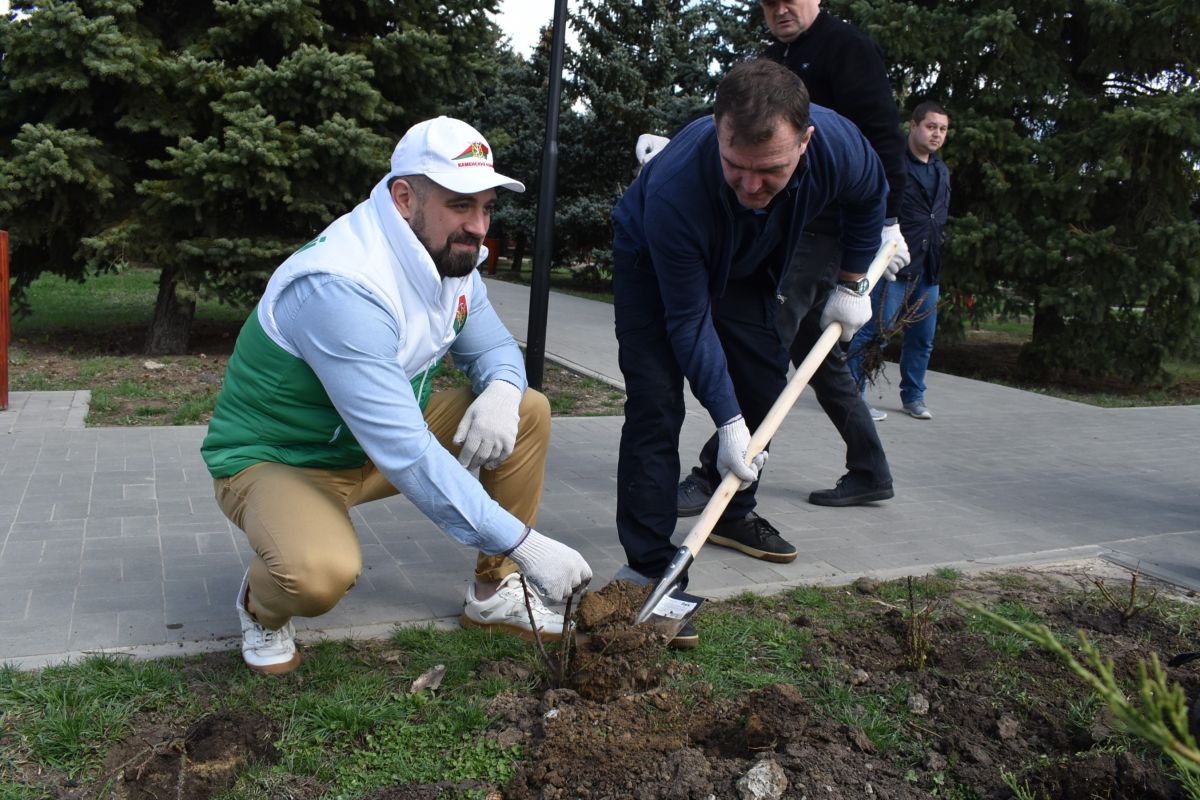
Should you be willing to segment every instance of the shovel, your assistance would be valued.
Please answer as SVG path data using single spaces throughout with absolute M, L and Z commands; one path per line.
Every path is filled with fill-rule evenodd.
M 740 486 L 740 479 L 731 472 L 725 475 L 660 579 L 635 617 L 635 624 L 650 623 L 669 639 L 674 637 L 700 606 L 704 599 L 683 592 L 678 583 L 708 538 L 729 502 Z M 842 324 L 835 322 L 826 327 L 751 437 L 746 453 L 747 463 L 763 450 L 775 433 L 809 381 L 841 336 Z M 869 284 L 872 289 L 883 273 L 897 246 L 895 242 L 886 242 L 880 248 L 867 271 Z

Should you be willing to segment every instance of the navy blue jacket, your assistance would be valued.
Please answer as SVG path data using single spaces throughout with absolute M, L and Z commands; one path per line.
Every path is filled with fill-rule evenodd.
M 740 413 L 719 339 L 712 324 L 710 298 L 722 296 L 732 267 L 735 197 L 724 180 L 713 118 L 709 115 L 690 124 L 647 164 L 613 209 L 614 270 L 653 270 L 660 291 L 644 300 L 650 307 L 663 305 L 666 331 L 678 362 L 693 391 L 718 425 Z M 844 271 L 865 272 L 879 245 L 887 188 L 886 175 L 872 147 L 852 123 L 827 108 L 812 105 L 811 120 L 815 130 L 794 177 L 796 185 L 775 201 L 791 216 L 779 254 L 789 258 L 805 225 L 829 204 L 840 208 Z M 765 265 L 778 280 L 787 264 Z
M 900 272 L 900 277 L 910 280 L 922 275 L 928 284 L 940 283 L 941 261 L 941 250 L 944 239 L 944 228 L 947 221 L 950 201 L 950 174 L 943 160 L 935 153 L 930 155 L 929 163 L 933 165 L 937 178 L 937 187 L 933 200 L 929 198 L 921 182 L 915 175 L 916 170 L 924 167 L 923 163 L 909 153 L 906 161 L 910 173 L 907 181 L 900 213 L 899 223 L 910 252 L 911 263 Z

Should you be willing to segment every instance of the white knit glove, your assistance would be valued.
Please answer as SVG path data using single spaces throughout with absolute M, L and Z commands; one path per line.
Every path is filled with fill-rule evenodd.
M 885 269 L 883 276 L 887 281 L 895 281 L 900 270 L 909 264 L 911 259 L 909 249 L 898 224 L 894 223 L 883 227 L 881 237 L 881 244 L 894 240 L 897 244 L 897 248 Z
M 468 408 L 461 421 L 453 438 L 453 443 L 463 445 L 458 457 L 459 463 L 468 469 L 494 469 L 512 454 L 515 444 L 519 421 L 519 409 L 522 393 L 516 386 L 503 380 L 496 379 L 491 381 Z
M 871 319 L 872 309 L 869 295 L 860 295 L 852 289 L 839 285 L 828 297 L 819 322 L 822 330 L 835 321 L 842 324 L 841 342 L 849 342 L 857 331 Z
M 592 570 L 582 556 L 572 548 L 529 529 L 523 540 L 507 555 L 516 563 L 527 580 L 533 584 L 540 594 L 553 602 L 565 601 L 570 595 L 588 583 L 592 576 Z
M 768 458 L 765 450 L 756 455 L 748 464 L 746 456 L 751 436 L 743 417 L 740 415 L 717 429 L 719 446 L 716 466 L 722 478 L 731 471 L 742 481 L 739 489 L 746 489 L 757 479 L 760 471 Z
M 666 137 L 646 133 L 639 136 L 635 149 L 635 154 L 639 165 L 643 166 L 648 162 L 669 143 L 670 139 Z

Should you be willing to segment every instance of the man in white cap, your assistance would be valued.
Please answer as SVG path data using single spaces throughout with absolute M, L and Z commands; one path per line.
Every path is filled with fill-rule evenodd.
M 255 552 L 237 596 L 245 663 L 257 672 L 283 673 L 299 665 L 291 618 L 319 616 L 333 608 L 358 580 L 363 558 L 348 511 L 352 506 L 401 492 L 448 535 L 481 551 L 462 617 L 463 624 L 531 632 L 519 573 L 549 599 L 560 602 L 591 579 L 591 569 L 578 552 L 535 531 L 551 417 L 546 398 L 527 386 L 521 351 L 492 308 L 476 268 L 487 256 L 482 244 L 499 187 L 524 192 L 523 184 L 494 171 L 491 149 L 481 134 L 462 121 L 440 117 L 414 125 L 395 147 L 389 172 L 364 201 L 290 256 L 273 274 L 259 303 L 240 332 L 202 449 L 222 511 L 245 532 Z M 471 380 L 471 387 L 431 393 L 431 381 L 447 352 Z M 562 618 L 531 596 L 537 627 L 550 639 L 562 634 Z

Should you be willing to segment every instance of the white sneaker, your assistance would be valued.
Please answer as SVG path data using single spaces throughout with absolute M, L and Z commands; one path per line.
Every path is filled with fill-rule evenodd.
M 248 570 L 238 592 L 236 607 L 241 624 L 243 640 L 242 651 L 244 661 L 251 670 L 265 674 L 284 674 L 294 669 L 300 664 L 300 657 L 295 644 L 294 626 L 290 620 L 284 627 L 278 630 L 269 630 L 258 624 L 245 608 L 245 600 L 248 589 Z
M 871 419 L 876 422 L 880 422 L 887 419 L 887 413 L 872 406 L 867 405 Z
M 534 636 L 526 606 L 520 573 L 512 573 L 504 578 L 495 594 L 486 600 L 476 600 L 473 582 L 469 584 L 460 623 L 465 627 L 495 628 L 518 634 L 530 640 Z M 561 638 L 563 629 L 563 616 L 546 607 L 537 592 L 530 585 L 529 597 L 534 619 L 543 640 L 552 641 Z

